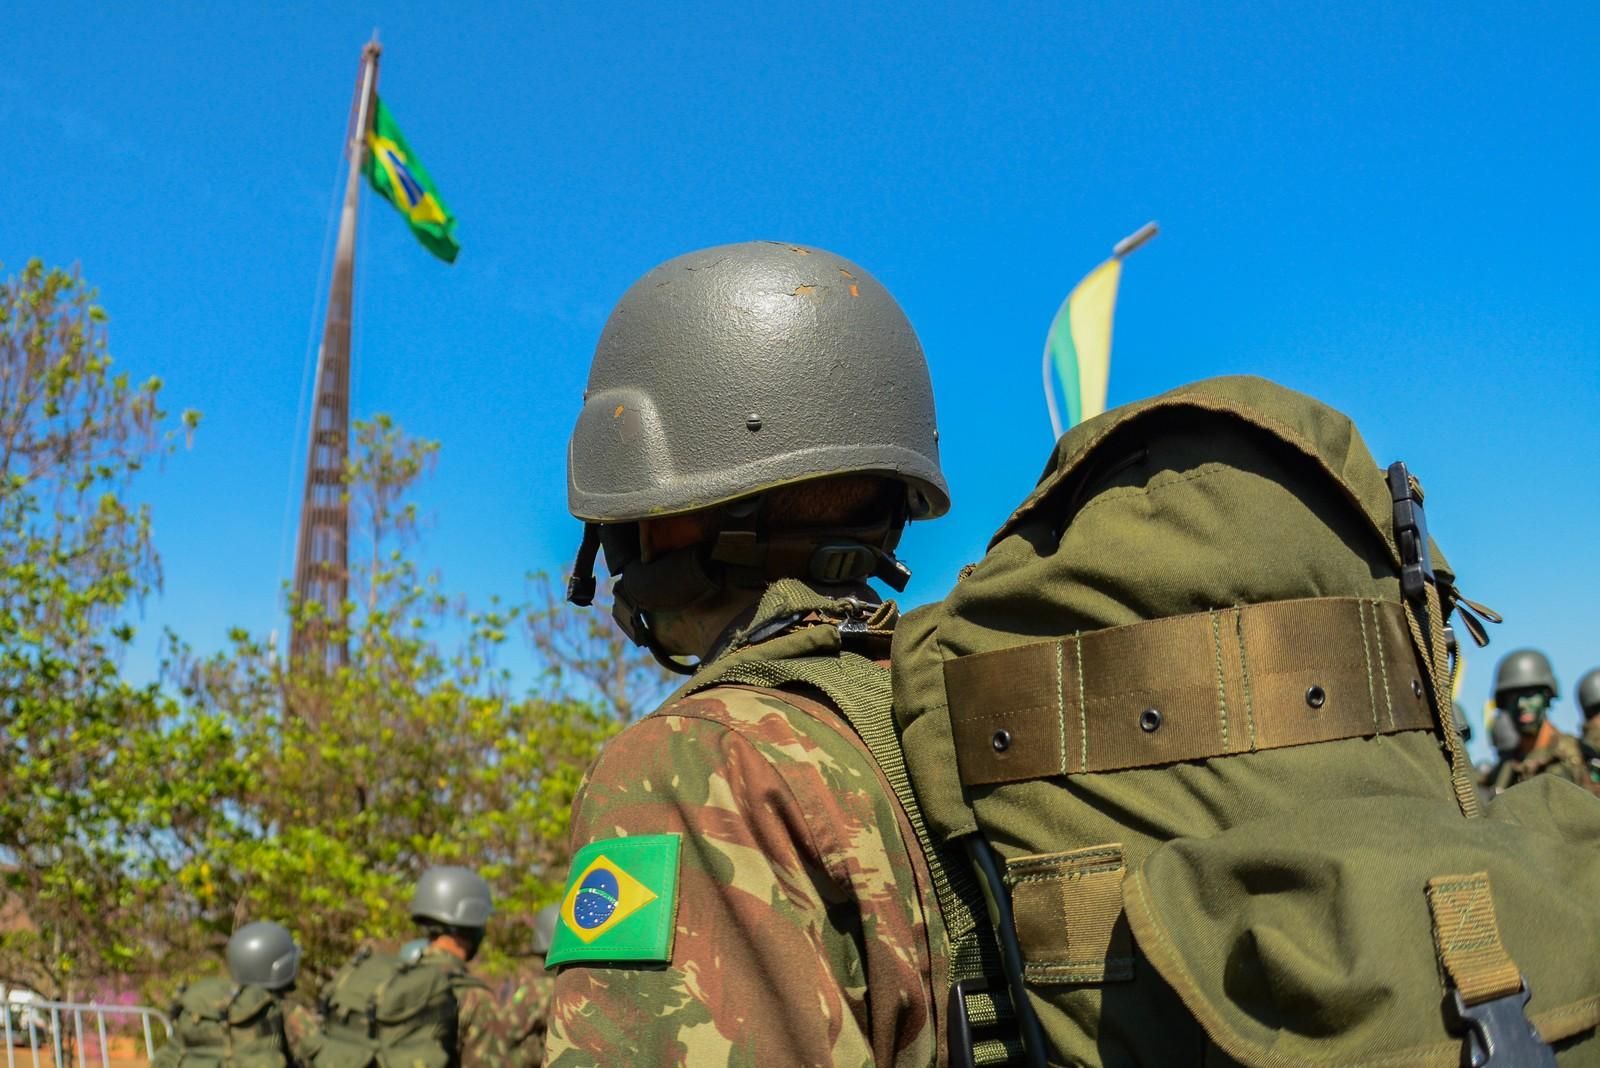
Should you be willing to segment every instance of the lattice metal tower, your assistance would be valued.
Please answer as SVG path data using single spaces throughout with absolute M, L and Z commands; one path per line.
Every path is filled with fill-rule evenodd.
M 342 632 L 349 577 L 348 553 L 349 509 L 342 477 L 349 447 L 351 325 L 357 218 L 366 136 L 377 79 L 379 48 L 375 41 L 364 48 L 348 139 L 349 165 L 324 330 L 315 379 L 305 480 L 298 532 L 293 595 L 302 606 L 321 608 L 291 629 L 291 659 L 300 664 L 314 663 L 331 672 L 347 663 L 349 653 Z

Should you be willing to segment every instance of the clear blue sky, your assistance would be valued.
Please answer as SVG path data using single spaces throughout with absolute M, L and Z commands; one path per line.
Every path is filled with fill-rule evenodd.
M 360 284 L 356 414 L 384 411 L 445 447 L 423 503 L 435 518 L 428 551 L 449 585 L 472 594 L 519 590 L 526 570 L 563 568 L 579 533 L 564 511 L 563 453 L 596 337 L 610 304 L 647 267 L 693 247 L 764 237 L 821 245 L 858 260 L 896 292 L 920 332 L 933 369 L 954 512 L 908 536 L 913 602 L 936 598 L 1036 477 L 1050 442 L 1037 376 L 1043 333 L 1063 293 L 1128 230 L 1157 217 L 1165 233 L 1129 263 L 1118 314 L 1112 404 L 1215 373 L 1254 372 L 1311 392 L 1352 414 L 1381 462 L 1403 457 L 1427 484 L 1429 520 L 1471 594 L 1508 616 L 1491 649 L 1469 657 L 1467 705 L 1482 706 L 1495 656 L 1525 643 L 1549 649 L 1566 690 L 1600 658 L 1596 532 L 1600 527 L 1599 22 L 1591 4 L 1118 4 L 872 5 L 415 4 L 287 5 L 55 4 L 9 24 L 0 49 L 0 261 L 80 262 L 112 313 L 112 347 L 123 367 L 165 377 L 172 406 L 204 410 L 203 432 L 142 489 L 154 506 L 167 586 L 143 618 L 211 648 L 227 626 L 278 627 L 297 409 L 358 49 L 376 24 L 385 46 L 381 92 L 461 220 L 462 257 L 453 268 L 429 258 L 385 205 L 368 205 Z M 1576 720 L 1565 693 L 1557 722 Z

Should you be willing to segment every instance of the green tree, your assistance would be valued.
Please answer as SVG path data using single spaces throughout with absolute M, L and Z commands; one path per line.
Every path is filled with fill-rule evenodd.
M 460 863 L 475 867 L 494 883 L 499 905 L 486 950 L 490 964 L 530 942 L 532 913 L 558 893 L 565 876 L 567 816 L 579 778 L 621 720 L 617 702 L 547 660 L 575 647 L 559 634 L 570 623 L 494 598 L 475 610 L 445 593 L 437 576 L 423 574 L 416 562 L 418 513 L 411 493 L 437 456 L 437 444 L 409 438 L 384 415 L 358 425 L 345 480 L 352 507 L 352 595 L 332 633 L 348 641 L 349 665 L 329 673 L 320 663 L 285 663 L 269 641 L 237 631 L 224 651 L 208 658 L 178 655 L 188 723 L 232 732 L 240 788 L 222 802 L 205 848 L 196 852 L 179 875 L 203 913 L 199 922 L 221 929 L 240 918 L 277 918 L 295 930 L 310 971 L 326 976 L 363 942 L 403 941 L 413 930 L 405 908 L 412 882 L 429 864 Z M 506 661 L 510 639 L 530 623 L 553 643 L 537 649 L 539 687 L 523 693 Z
M 10 908 L 27 921 L 0 934 L 0 979 L 28 985 L 48 995 L 72 994 L 80 978 L 127 971 L 136 963 L 162 888 L 168 835 L 147 822 L 161 788 L 140 759 L 137 738 L 158 729 L 174 710 L 154 687 L 131 687 L 119 677 L 118 658 L 134 635 L 129 610 L 160 583 L 147 509 L 129 502 L 133 476 L 171 449 L 156 378 L 137 384 L 115 370 L 107 348 L 106 315 L 77 272 L 46 268 L 37 259 L 0 285 L 0 785 L 0 875 Z M 192 432 L 199 415 L 186 411 L 181 425 Z

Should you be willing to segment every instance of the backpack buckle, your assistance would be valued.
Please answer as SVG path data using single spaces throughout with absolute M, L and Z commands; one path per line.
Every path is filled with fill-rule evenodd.
M 1421 495 L 1414 486 L 1403 461 L 1396 461 L 1387 468 L 1387 478 L 1392 498 L 1394 534 L 1401 558 L 1401 585 L 1403 594 L 1408 600 L 1417 601 L 1423 597 L 1426 583 L 1435 581 L 1426 522 Z
M 1473 1068 L 1556 1068 L 1557 1063 L 1552 1049 L 1540 1036 L 1525 1014 L 1525 1007 L 1532 996 L 1525 977 L 1517 991 L 1473 1005 L 1467 1005 L 1458 989 L 1452 988 L 1447 1003 L 1453 1033 L 1465 1033 L 1466 1053 L 1463 1063 Z

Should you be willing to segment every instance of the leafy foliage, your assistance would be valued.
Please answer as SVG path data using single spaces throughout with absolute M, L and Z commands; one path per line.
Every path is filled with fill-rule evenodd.
M 582 774 L 606 739 L 667 685 L 651 661 L 615 636 L 603 610 L 580 616 L 562 602 L 548 578 L 533 576 L 527 603 L 494 599 L 472 608 L 417 564 L 421 528 L 413 491 L 435 464 L 439 444 L 410 438 L 385 415 L 358 424 L 344 480 L 351 508 L 351 597 L 326 632 L 347 644 L 348 664 L 330 672 L 321 657 L 286 662 L 273 640 L 236 629 L 219 652 L 202 655 L 171 634 L 162 685 L 132 686 L 120 677 L 117 654 L 134 637 L 127 610 L 160 585 L 148 511 L 128 503 L 129 482 L 199 423 L 193 412 L 167 431 L 156 380 L 137 386 L 111 372 L 102 314 L 78 276 L 32 264 L 0 291 L 0 703 L 0 868 L 8 898 L 0 904 L 0 979 L 59 996 L 121 974 L 163 1000 L 178 982 L 215 970 L 218 950 L 238 924 L 275 918 L 295 931 L 311 975 L 326 977 L 363 942 L 400 942 L 414 933 L 406 910 L 412 883 L 427 865 L 458 862 L 479 869 L 494 885 L 498 904 L 484 952 L 491 971 L 530 946 L 532 913 L 556 896 L 565 877 L 567 814 Z M 315 607 L 291 606 L 292 626 L 314 620 Z

